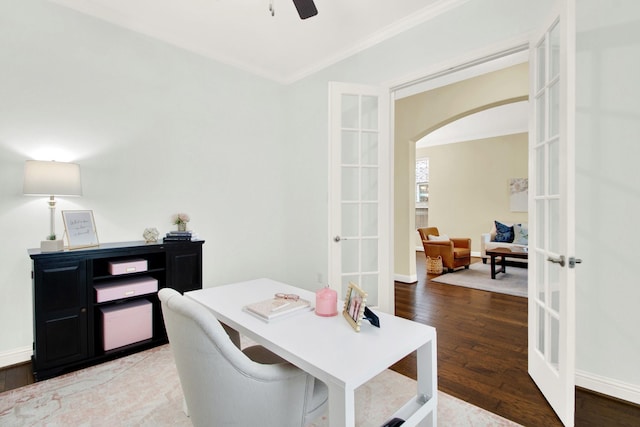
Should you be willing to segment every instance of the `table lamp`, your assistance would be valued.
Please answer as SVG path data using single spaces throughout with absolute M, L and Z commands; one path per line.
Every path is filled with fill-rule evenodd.
M 41 242 L 41 250 L 44 252 L 59 251 L 63 250 L 63 239 L 56 239 L 55 228 L 55 196 L 82 196 L 82 191 L 80 173 L 80 168 L 78 164 L 52 161 L 41 161 L 29 160 L 25 162 L 23 191 L 24 195 L 49 196 L 50 220 L 50 233 L 46 240 Z

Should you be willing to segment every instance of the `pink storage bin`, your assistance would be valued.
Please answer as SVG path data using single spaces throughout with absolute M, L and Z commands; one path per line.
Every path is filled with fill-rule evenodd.
M 105 351 L 152 338 L 152 304 L 147 300 L 143 299 L 122 304 L 100 307 L 103 329 L 103 348 Z
M 148 270 L 148 264 L 146 259 L 128 259 L 130 260 L 117 261 L 113 261 L 109 262 L 109 273 L 112 275 L 117 275 L 133 273 L 138 272 L 143 272 Z
M 146 276 L 139 277 L 106 281 L 94 286 L 96 294 L 96 302 L 106 302 L 119 299 L 148 294 L 157 292 L 158 288 L 158 281 L 152 277 Z

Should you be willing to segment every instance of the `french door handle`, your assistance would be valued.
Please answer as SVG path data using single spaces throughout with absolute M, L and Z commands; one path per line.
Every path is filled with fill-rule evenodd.
M 561 267 L 564 267 L 565 265 L 566 264 L 564 255 L 560 255 L 560 257 L 558 258 L 554 258 L 550 256 L 546 259 L 549 261 L 553 263 L 560 264 Z

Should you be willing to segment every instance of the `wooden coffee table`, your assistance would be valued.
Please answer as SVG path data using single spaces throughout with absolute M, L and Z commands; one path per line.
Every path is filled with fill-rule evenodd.
M 506 262 L 507 258 L 528 259 L 528 251 L 523 248 L 512 248 L 496 247 L 498 248 L 490 249 L 486 250 L 486 254 L 490 256 L 491 260 L 491 278 L 495 280 L 497 273 L 506 273 Z M 500 269 L 496 270 L 496 258 L 500 256 Z

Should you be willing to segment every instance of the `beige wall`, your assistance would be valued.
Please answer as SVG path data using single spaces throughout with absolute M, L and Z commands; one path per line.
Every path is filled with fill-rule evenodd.
M 437 226 L 440 232 L 451 237 L 468 237 L 472 239 L 472 252 L 480 252 L 480 234 L 488 232 L 494 219 L 517 222 L 527 222 L 528 213 L 510 211 L 509 179 L 528 177 L 528 133 L 517 134 L 425 148 L 416 150 L 416 158 L 430 158 L 429 209 L 429 226 Z M 419 236 L 415 233 L 416 248 L 421 246 Z
M 452 121 L 470 114 L 495 106 L 528 99 L 528 64 L 524 63 L 401 99 L 395 102 L 394 145 L 394 172 L 395 176 L 394 191 L 395 198 L 394 247 L 395 276 L 399 280 L 415 280 L 416 275 L 415 256 L 415 217 L 414 212 L 415 188 L 415 141 L 432 131 Z M 474 168 L 463 172 L 467 180 L 471 181 L 480 165 L 474 165 Z

